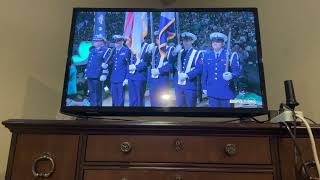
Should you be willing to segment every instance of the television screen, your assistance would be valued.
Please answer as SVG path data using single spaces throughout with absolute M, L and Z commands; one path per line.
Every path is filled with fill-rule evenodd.
M 61 109 L 62 113 L 75 114 L 118 115 L 167 115 L 200 116 L 235 116 L 263 114 L 267 112 L 267 107 L 263 69 L 259 28 L 257 9 L 253 8 L 183 9 L 120 9 L 74 8 L 72 24 L 70 36 L 68 56 Z

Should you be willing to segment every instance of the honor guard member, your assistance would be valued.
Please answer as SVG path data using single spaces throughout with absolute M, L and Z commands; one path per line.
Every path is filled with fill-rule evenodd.
M 128 70 L 127 68 L 130 60 L 130 56 L 131 54 L 129 49 L 123 45 L 124 41 L 124 38 L 120 35 L 115 35 L 113 36 L 114 46 L 115 46 L 111 55 L 110 61 L 102 65 L 106 65 L 105 67 L 111 66 L 110 67 L 111 75 L 110 75 L 112 102 L 112 106 L 124 106 L 124 98 L 125 94 L 124 87 L 127 83 L 126 77 L 127 75 Z
M 148 54 L 147 50 L 149 46 L 149 44 L 143 41 L 141 44 L 141 48 L 140 59 L 137 58 L 136 55 L 132 55 L 130 61 L 128 68 L 128 72 L 127 77 L 128 81 L 129 97 L 129 106 L 132 107 L 144 107 L 145 105 L 145 98 L 144 96 L 146 89 L 147 76 L 148 66 L 149 65 L 151 56 Z
M 161 107 L 165 106 L 168 102 L 163 102 L 162 98 L 163 96 L 164 95 L 169 93 L 169 77 L 171 70 L 172 72 L 173 67 L 170 60 L 173 56 L 173 47 L 166 46 L 165 52 L 166 51 L 167 52 L 167 56 L 161 56 L 160 54 L 159 47 L 160 43 L 159 36 L 159 31 L 155 31 L 154 34 L 156 41 L 156 45 L 155 47 L 152 43 L 148 49 L 149 52 L 152 56 L 151 65 L 151 69 L 149 75 L 150 94 L 150 98 L 151 106 L 154 107 Z
M 215 32 L 209 35 L 212 42 L 212 49 L 205 53 L 203 60 L 204 66 L 203 64 L 202 83 L 203 93 L 207 95 L 209 100 L 209 106 L 214 107 L 231 107 L 230 100 L 235 98 L 235 94 L 231 87 L 232 85 L 231 81 L 239 75 L 239 62 L 237 54 L 233 53 L 230 58 L 229 62 L 227 62 L 227 50 L 223 48 L 228 38 L 225 34 L 219 32 Z M 228 71 L 225 70 L 228 69 Z
M 110 74 L 109 76 L 110 67 L 108 67 L 108 62 L 106 61 L 110 61 L 112 53 L 113 53 L 113 47 L 110 46 L 110 41 L 106 40 L 105 45 L 105 47 L 109 47 L 108 48 L 107 52 L 105 56 L 106 56 L 104 63 L 102 63 L 102 75 L 100 77 L 100 81 L 102 81 L 102 89 L 103 87 L 102 94 L 102 102 L 107 96 L 106 92 L 108 92 L 110 91 Z
M 197 80 L 200 75 L 201 77 L 202 69 L 202 54 L 204 54 L 199 51 L 194 49 L 193 46 L 194 41 L 198 38 L 193 33 L 185 32 L 180 35 L 183 41 L 183 49 L 179 50 L 179 44 L 174 51 L 180 50 L 179 51 L 177 56 L 177 63 L 176 61 L 177 71 L 174 77 L 175 86 L 176 104 L 179 107 L 195 107 L 197 102 Z
M 93 42 L 93 48 L 90 49 L 90 51 L 86 68 L 85 75 L 86 80 L 87 79 L 88 83 L 89 97 L 89 101 L 91 106 L 102 106 L 102 88 L 103 81 L 107 80 L 105 79 L 100 79 L 103 72 L 102 65 L 102 64 L 108 57 L 108 53 L 110 49 L 105 46 L 105 42 L 106 40 L 103 36 L 99 35 L 95 35 L 92 40 Z

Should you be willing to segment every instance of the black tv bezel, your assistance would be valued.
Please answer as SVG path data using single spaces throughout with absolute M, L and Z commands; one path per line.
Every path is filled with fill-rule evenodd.
M 63 93 L 61 103 L 60 112 L 64 114 L 78 116 L 173 116 L 196 117 L 250 117 L 259 115 L 263 115 L 268 113 L 266 90 L 262 57 L 262 51 L 260 33 L 258 13 L 257 8 L 167 8 L 163 9 L 151 8 L 74 8 L 73 12 L 70 35 L 69 38 L 68 54 L 63 89 Z M 93 12 L 95 11 L 120 12 L 134 11 L 135 12 L 163 12 L 167 11 L 180 12 L 227 12 L 231 11 L 246 12 L 251 12 L 254 14 L 256 35 L 258 61 L 260 80 L 260 87 L 262 95 L 262 108 L 221 108 L 199 107 L 129 107 L 103 107 L 105 106 L 97 107 L 70 106 L 66 106 L 67 91 L 69 76 L 69 69 L 71 61 L 73 44 L 75 23 L 76 23 L 76 16 L 78 12 Z

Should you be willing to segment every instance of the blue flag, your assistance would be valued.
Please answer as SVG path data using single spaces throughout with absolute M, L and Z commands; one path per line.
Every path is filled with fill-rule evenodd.
M 165 56 L 167 55 L 166 48 L 167 42 L 175 37 L 176 33 L 175 32 L 175 12 L 161 12 L 160 20 L 159 35 L 160 44 L 159 49 L 161 56 Z
M 106 12 L 95 12 L 94 25 L 93 36 L 98 35 L 100 35 L 104 37 L 104 38 L 108 38 L 106 36 L 106 24 L 105 22 Z

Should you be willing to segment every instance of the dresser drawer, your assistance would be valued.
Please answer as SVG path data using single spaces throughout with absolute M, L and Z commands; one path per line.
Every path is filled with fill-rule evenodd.
M 271 160 L 269 138 L 265 137 L 221 137 L 199 136 L 149 136 L 139 135 L 133 136 L 111 135 L 89 135 L 87 140 L 86 161 L 132 162 L 172 162 L 209 163 L 236 164 L 271 164 Z
M 176 171 L 146 170 L 90 170 L 86 170 L 84 174 L 83 180 L 142 180 L 151 180 L 149 179 L 156 180 L 273 180 L 273 173 L 256 173 L 222 172 L 212 172 L 190 171 Z
M 75 179 L 77 158 L 79 138 L 79 136 L 75 135 L 64 135 L 42 134 L 22 134 L 18 136 L 15 150 L 15 154 L 11 172 L 12 176 L 7 179 L 14 180 L 28 180 L 39 179 L 62 180 L 70 180 Z

